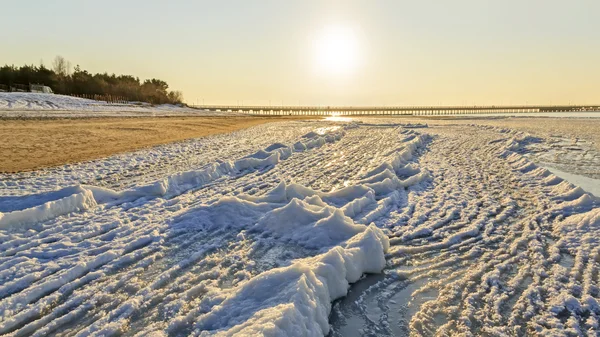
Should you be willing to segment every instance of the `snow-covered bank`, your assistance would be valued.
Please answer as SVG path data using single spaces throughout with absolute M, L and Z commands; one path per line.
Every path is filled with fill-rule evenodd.
M 168 104 L 159 105 L 153 106 L 146 103 L 123 103 L 115 104 L 87 99 L 55 94 L 29 93 L 6 93 L 0 92 L 0 117 L 90 117 L 131 116 L 162 116 L 193 115 L 209 116 L 230 115 L 235 115 L 235 113 L 213 112 L 206 111 Z

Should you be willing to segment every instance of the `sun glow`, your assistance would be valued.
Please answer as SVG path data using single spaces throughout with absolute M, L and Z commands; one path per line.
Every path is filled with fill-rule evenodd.
M 330 26 L 321 31 L 318 36 L 314 41 L 315 62 L 317 69 L 320 73 L 333 74 L 339 75 L 348 74 L 355 70 L 359 64 L 360 58 L 359 42 L 356 32 L 349 27 L 341 26 Z
M 325 120 L 333 122 L 350 122 L 354 121 L 354 118 L 348 117 L 344 117 L 337 115 L 334 114 L 334 115 L 326 117 Z

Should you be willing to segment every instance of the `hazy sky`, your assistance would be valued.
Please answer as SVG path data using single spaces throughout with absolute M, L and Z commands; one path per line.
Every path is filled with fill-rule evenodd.
M 0 0 L 0 62 L 18 65 L 43 61 L 48 66 L 57 54 L 90 71 L 132 74 L 143 79 L 155 77 L 166 80 L 173 89 L 182 90 L 188 103 L 240 104 L 385 105 L 563 103 L 600 103 L 600 0 L 538 0 L 372 1 L 283 0 L 195 1 L 108 0 L 38 1 Z M 331 71 L 317 64 L 324 43 L 316 43 L 332 27 L 340 27 L 349 33 L 353 48 L 351 66 L 343 72 Z M 342 56 L 339 62 L 350 62 Z

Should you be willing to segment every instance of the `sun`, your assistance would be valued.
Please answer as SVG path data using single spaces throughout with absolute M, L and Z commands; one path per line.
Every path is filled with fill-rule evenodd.
M 328 26 L 319 33 L 314 41 L 315 64 L 319 72 L 324 72 L 328 74 L 334 74 L 341 75 L 348 74 L 354 71 L 359 64 L 360 51 L 358 38 L 356 33 L 352 28 L 344 26 Z

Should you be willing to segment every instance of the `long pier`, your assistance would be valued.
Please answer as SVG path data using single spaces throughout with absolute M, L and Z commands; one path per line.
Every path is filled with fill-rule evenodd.
M 600 105 L 539 105 L 511 106 L 397 106 L 393 107 L 371 106 L 241 106 L 219 105 L 191 105 L 195 108 L 212 111 L 244 113 L 254 115 L 286 115 L 327 116 L 332 115 L 349 116 L 372 115 L 415 115 L 419 116 L 432 115 L 454 115 L 477 114 L 530 113 L 553 112 L 565 112 L 600 111 Z

